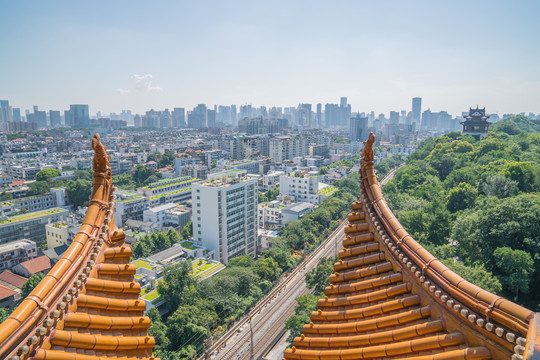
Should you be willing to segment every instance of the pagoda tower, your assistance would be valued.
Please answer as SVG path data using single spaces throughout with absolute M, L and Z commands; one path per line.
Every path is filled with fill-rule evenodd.
M 465 116 L 465 121 L 459 123 L 463 126 L 462 133 L 465 134 L 469 134 L 473 136 L 478 140 L 482 137 L 487 136 L 489 126 L 491 123 L 487 121 L 490 115 L 486 115 L 485 108 L 481 109 L 477 106 L 477 109 L 470 108 L 469 115 Z

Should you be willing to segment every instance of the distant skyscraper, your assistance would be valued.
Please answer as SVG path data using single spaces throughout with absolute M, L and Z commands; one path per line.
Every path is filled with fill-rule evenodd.
M 50 125 L 52 127 L 60 127 L 61 125 L 61 120 L 60 111 L 55 111 L 51 110 L 49 111 Z
M 301 125 L 305 127 L 311 127 L 311 104 L 299 104 L 297 111 L 297 117 L 296 121 L 298 125 Z
M 21 122 L 21 115 L 20 108 L 14 108 L 12 109 L 13 113 L 13 121 L 16 122 Z
M 237 126 L 238 117 L 237 116 L 237 109 L 236 105 L 231 105 L 230 107 L 230 111 L 232 123 L 233 126 Z
M 417 123 L 418 124 L 420 123 L 421 115 L 421 105 L 422 99 L 419 97 L 414 97 L 412 100 L 412 121 Z
M 10 104 L 8 100 L 0 100 L 0 130 L 4 131 L 8 131 L 10 122 L 13 122 L 13 116 L 12 107 L 8 105 Z
M 159 114 L 159 127 L 162 128 L 170 128 L 172 125 L 172 116 L 168 109 L 163 110 L 165 111 L 160 111 Z
M 368 117 L 362 117 L 358 116 L 350 118 L 350 141 L 363 141 L 367 139 L 368 121 Z
M 390 111 L 390 123 L 393 124 L 398 124 L 399 122 L 399 113 L 395 111 Z
M 89 125 L 89 109 L 88 105 L 70 105 L 70 110 L 65 112 L 66 119 L 65 117 L 66 126 L 69 126 L 73 128 L 87 128 Z
M 339 121 L 338 126 L 342 127 L 346 127 L 348 125 L 348 121 L 351 117 L 351 105 L 347 103 L 347 97 L 341 97 L 340 101 L 339 116 Z
M 318 128 L 322 128 L 323 127 L 322 120 L 322 104 L 320 103 L 319 102 L 316 106 L 316 111 L 317 126 Z
M 178 128 L 184 128 L 186 127 L 185 114 L 185 109 L 183 108 L 175 108 L 174 107 L 172 117 L 173 115 L 173 127 Z
M 142 127 L 143 125 L 142 117 L 138 114 L 136 114 L 134 118 L 134 126 L 137 127 Z
M 207 108 L 205 104 L 200 104 L 189 113 L 188 114 L 188 127 L 190 128 L 197 129 L 206 126 Z
M 207 110 L 207 127 L 215 127 L 216 121 L 216 111 L 214 110 L 209 110 L 211 109 Z
M 337 127 L 339 122 L 339 108 L 337 104 L 325 104 L 325 126 L 328 127 Z
M 47 115 L 45 111 L 40 111 L 38 110 L 38 106 L 33 106 L 33 113 L 27 115 L 27 121 L 30 122 L 36 123 L 36 125 L 38 129 L 47 127 Z

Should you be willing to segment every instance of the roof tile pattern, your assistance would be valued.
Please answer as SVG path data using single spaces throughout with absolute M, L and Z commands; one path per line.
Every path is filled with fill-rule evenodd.
M 15 274 L 9 270 L 6 270 L 1 273 L 0 274 L 0 282 L 3 282 L 10 285 L 18 288 L 22 288 L 23 285 L 28 279 L 22 276 Z
M 368 359 L 485 359 L 522 359 L 528 324 L 534 313 L 472 285 L 445 267 L 410 237 L 397 221 L 384 201 L 375 175 L 370 150 L 375 137 L 370 134 L 360 172 L 362 195 L 360 200 L 352 204 L 352 213 L 348 215 L 349 225 L 344 229 L 343 249 L 339 253 L 334 274 L 330 276 L 330 285 L 325 290 L 325 298 L 318 300 L 318 310 L 312 313 L 311 322 L 303 327 L 302 336 L 294 339 L 292 348 L 285 350 L 284 359 L 325 360 Z
M 114 199 L 109 160 L 97 134 L 92 141 L 92 146 L 95 151 L 94 162 L 94 178 L 88 210 L 82 226 L 63 256 L 38 285 L 0 327 L 0 359 L 21 360 L 31 359 L 52 360 L 116 360 L 154 359 L 152 352 L 156 341 L 146 333 L 151 321 L 144 315 L 145 303 L 140 297 L 140 285 L 134 281 L 135 267 L 130 264 L 131 250 L 125 243 L 125 235 L 114 224 L 113 213 Z

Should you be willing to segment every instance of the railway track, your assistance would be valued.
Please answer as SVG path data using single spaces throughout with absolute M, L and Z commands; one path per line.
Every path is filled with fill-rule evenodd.
M 261 300 L 246 316 L 241 319 L 209 349 L 210 355 L 221 349 L 212 359 L 249 359 L 251 354 L 249 322 L 251 318 L 251 324 L 254 335 L 254 358 L 260 357 L 267 347 L 271 345 L 272 337 L 283 330 L 285 322 L 294 311 L 296 305 L 295 298 L 310 292 L 305 286 L 304 274 L 316 266 L 320 258 L 331 255 L 337 250 L 332 245 L 339 240 L 347 221 L 343 221 L 334 232 L 285 278 L 275 286 L 273 290 Z M 287 294 L 281 294 L 284 290 Z M 266 308 L 270 305 L 272 309 Z

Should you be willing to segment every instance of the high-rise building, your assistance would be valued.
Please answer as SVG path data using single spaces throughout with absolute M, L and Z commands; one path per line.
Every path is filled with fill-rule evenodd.
M 422 99 L 419 97 L 414 97 L 412 100 L 412 121 L 417 123 L 418 124 L 420 123 L 421 115 L 421 105 Z
M 340 97 L 340 104 L 325 104 L 325 119 L 326 127 L 348 127 L 348 121 L 351 116 L 351 105 L 347 103 L 347 97 Z
M 170 128 L 172 125 L 172 116 L 168 109 L 163 110 L 165 111 L 160 111 L 159 114 L 159 127 L 162 128 Z
M 291 160 L 295 157 L 300 156 L 306 156 L 309 151 L 309 144 L 308 140 L 300 136 L 295 137 L 287 136 L 277 136 L 270 139 L 269 148 L 269 154 L 273 161 L 277 163 L 282 162 L 285 160 Z
M 89 125 L 89 109 L 88 105 L 81 105 L 75 104 L 77 105 L 70 105 L 70 110 L 65 112 L 65 125 L 74 128 L 87 128 Z
M 215 127 L 216 123 L 216 110 L 212 110 L 208 109 L 207 112 L 207 122 L 206 126 L 209 127 Z
M 134 127 L 142 127 L 143 125 L 143 121 L 142 117 L 138 114 L 136 114 L 134 118 Z
M 238 117 L 237 116 L 237 110 L 236 105 L 231 105 L 230 108 L 230 113 L 232 124 L 232 126 L 237 126 Z
M 325 104 L 325 126 L 328 127 L 333 127 L 337 126 L 339 119 L 339 108 L 337 104 Z
M 368 117 L 362 117 L 358 116 L 350 118 L 350 141 L 362 141 L 367 140 L 368 128 Z
M 184 128 L 186 127 L 185 114 L 185 109 L 183 108 L 174 108 L 173 111 L 172 115 L 173 119 L 173 127 L 176 128 Z
M 9 123 L 14 121 L 13 120 L 13 112 L 8 100 L 0 100 L 0 130 L 3 131 L 8 131 Z
M 311 127 L 311 112 L 312 114 L 311 108 L 311 104 L 299 104 L 296 114 L 297 116 L 296 121 L 297 125 L 299 125 L 305 127 Z
M 46 128 L 47 126 L 47 115 L 45 111 L 40 111 L 38 110 L 38 106 L 33 106 L 33 113 L 27 115 L 27 121 L 30 122 L 36 123 L 37 128 Z
M 390 123 L 396 125 L 394 124 L 399 124 L 399 116 L 400 118 L 399 112 L 395 111 L 390 111 Z
M 13 121 L 16 122 L 21 122 L 21 113 L 20 108 L 14 108 L 12 109 L 13 117 Z
M 49 110 L 50 126 L 53 127 L 60 127 L 61 125 L 61 120 L 60 111 Z
M 257 179 L 253 177 L 246 177 L 246 170 L 230 170 L 209 175 L 207 181 L 192 184 L 192 204 L 193 238 L 207 248 L 215 251 L 214 259 L 226 264 L 233 258 L 242 255 L 250 255 L 255 257 L 256 253 L 257 223 Z
M 323 127 L 322 120 L 322 104 L 320 103 L 319 102 L 316 106 L 316 118 L 317 122 L 316 126 L 319 128 L 321 128 Z
M 205 104 L 200 104 L 192 110 L 192 111 L 188 113 L 188 127 L 191 128 L 196 129 L 201 128 L 206 126 L 207 114 L 207 108 Z

